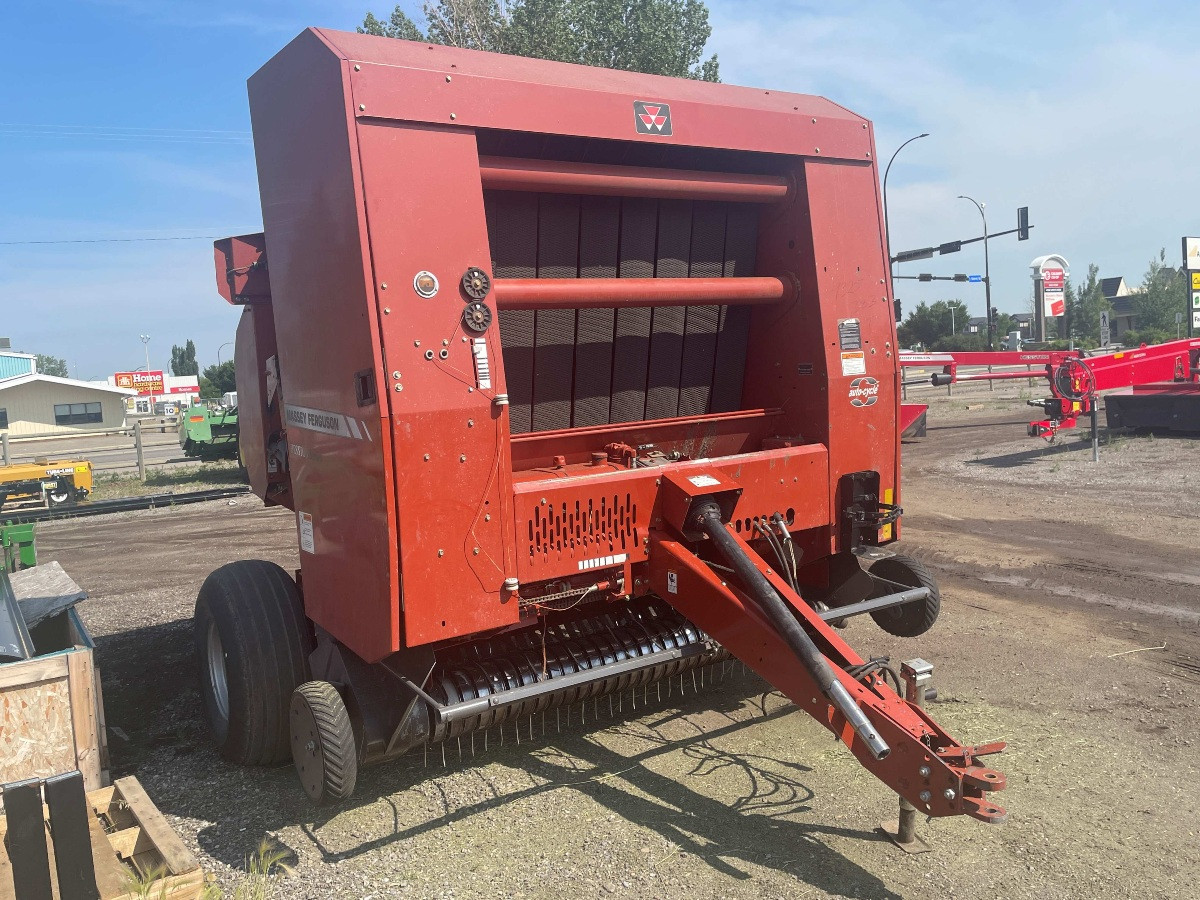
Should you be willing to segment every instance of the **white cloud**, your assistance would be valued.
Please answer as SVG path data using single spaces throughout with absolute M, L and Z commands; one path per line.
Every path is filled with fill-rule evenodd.
M 724 80 L 825 95 L 874 121 L 881 165 L 906 138 L 926 130 L 932 135 L 907 147 L 892 168 L 888 201 L 895 250 L 980 234 L 979 212 L 956 195 L 968 194 L 986 203 L 993 232 L 1015 227 L 1015 207 L 1029 205 L 1035 229 L 1027 244 L 1006 236 L 991 243 L 994 299 L 1002 309 L 1022 310 L 1029 291 L 1028 261 L 1043 252 L 1062 252 L 1081 276 L 1094 261 L 1103 273 L 1139 281 L 1149 258 L 1166 246 L 1169 260 L 1177 258 L 1180 236 L 1200 231 L 1195 197 L 1200 197 L 1200 170 L 1189 162 L 1200 143 L 1200 118 L 1185 113 L 1197 84 L 1193 47 L 1200 36 L 1186 5 L 1101 8 L 1092 3 L 1017 7 L 1013 4 L 859 3 L 832 15 L 799 3 L 714 2 L 712 46 L 720 53 Z M 961 254 L 911 265 L 908 270 L 947 273 L 982 270 L 982 252 L 966 248 Z M 963 286 L 920 285 L 902 289 L 910 300 L 960 295 L 981 312 L 983 293 Z

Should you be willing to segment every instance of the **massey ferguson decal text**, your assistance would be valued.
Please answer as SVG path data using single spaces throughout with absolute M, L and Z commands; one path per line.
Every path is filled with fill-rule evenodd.
M 872 406 L 878 401 L 879 383 L 877 379 L 869 376 L 862 376 L 854 379 L 851 383 L 848 396 L 852 405 L 856 407 Z
M 634 106 L 636 130 L 637 134 L 647 134 L 659 136 L 672 136 L 672 125 L 669 106 L 664 103 L 657 103 L 646 101 L 635 101 Z

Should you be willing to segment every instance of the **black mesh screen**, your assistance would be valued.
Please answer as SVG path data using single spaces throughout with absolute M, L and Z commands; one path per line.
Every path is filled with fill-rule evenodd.
M 585 310 L 501 311 L 499 321 L 514 433 L 730 411 L 739 409 L 749 327 L 749 307 L 705 306 Z M 494 275 L 498 278 L 724 277 L 753 275 L 758 209 L 751 205 L 616 197 L 485 192 L 485 201 Z

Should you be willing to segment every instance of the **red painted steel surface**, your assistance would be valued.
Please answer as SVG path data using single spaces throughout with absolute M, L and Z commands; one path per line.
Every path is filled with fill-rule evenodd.
M 382 439 L 388 432 L 388 412 L 377 403 L 359 406 L 355 373 L 368 372 L 378 392 L 387 390 L 369 250 L 357 135 L 344 65 L 315 32 L 305 31 L 249 79 L 249 91 L 265 231 L 269 248 L 269 268 L 295 510 L 311 519 L 311 553 L 297 522 L 307 615 L 368 660 L 379 659 L 400 645 L 400 574 L 391 440 Z M 357 439 L 349 432 L 349 418 L 357 422 Z
M 789 192 L 789 182 L 780 177 L 697 171 L 693 172 L 669 169 L 505 158 L 483 156 L 480 160 L 480 174 L 485 189 L 638 197 L 648 197 L 736 202 L 771 202 L 784 199 Z
M 306 605 L 315 622 L 371 662 L 401 647 L 463 638 L 519 620 L 504 579 L 556 578 L 574 557 L 532 563 L 529 498 L 539 490 L 559 503 L 606 496 L 609 481 L 627 483 L 643 514 L 654 507 L 652 470 L 613 467 L 595 482 L 562 472 L 623 441 L 688 458 L 745 453 L 745 463 L 714 463 L 747 486 L 743 503 L 757 515 L 792 508 L 798 545 L 809 548 L 809 562 L 841 547 L 837 481 L 847 472 L 879 471 L 883 492 L 897 491 L 897 375 L 870 124 L 823 99 L 498 56 L 352 34 L 309 31 L 278 54 L 250 82 L 295 509 L 312 520 L 300 531 Z M 569 388 L 589 371 L 571 360 L 596 338 L 589 302 L 617 312 L 612 370 L 625 373 L 623 316 L 633 304 L 674 298 L 690 305 L 647 310 L 642 340 L 650 363 L 634 419 L 680 418 L 564 429 L 557 424 L 588 421 Z M 502 185 L 643 196 L 657 182 L 660 197 L 707 196 L 707 200 L 660 199 L 647 270 L 624 228 L 612 261 L 591 258 L 599 247 L 586 228 L 604 228 L 603 209 L 558 193 L 500 195 L 537 198 L 530 232 L 489 233 L 483 190 L 489 180 L 519 177 L 543 181 Z M 541 310 L 525 357 L 499 340 L 505 294 L 511 290 L 570 295 L 571 309 Z M 493 322 L 482 334 L 465 329 L 462 275 L 469 267 L 481 267 L 495 287 L 484 300 Z M 512 366 L 534 365 L 529 435 L 512 436 Z M 536 248 L 528 278 L 498 277 L 491 264 L 500 237 Z M 633 102 L 669 103 L 673 134 L 638 134 Z M 420 297 L 413 284 L 420 271 L 434 274 L 440 287 L 433 297 Z M 730 245 L 757 234 L 757 261 Z M 736 201 L 748 221 L 711 204 L 713 197 Z M 512 159 L 549 156 L 516 176 Z M 746 351 L 713 349 L 727 338 L 746 342 Z M 734 362 L 732 371 L 713 367 L 717 350 Z M 765 470 L 750 461 L 761 451 L 775 455 Z M 723 304 L 754 298 L 773 301 L 749 307 Z M 851 331 L 859 348 L 842 357 Z M 488 370 L 477 369 L 475 354 L 485 352 Z
M 781 279 L 768 277 L 716 278 L 634 278 L 614 279 L 592 278 L 569 278 L 500 279 L 494 285 L 497 308 L 517 310 L 613 308 L 649 306 L 684 306 L 700 304 L 760 304 L 777 302 L 787 295 L 787 289 Z
M 845 475 L 878 472 L 881 502 L 899 502 L 899 371 L 870 123 L 823 99 L 486 54 L 360 35 L 309 30 L 250 79 L 250 95 L 266 237 L 237 238 L 218 247 L 218 281 L 230 302 L 251 301 L 239 339 L 239 375 L 254 382 L 243 417 L 263 453 L 280 438 L 287 446 L 287 503 L 296 510 L 306 611 L 315 622 L 369 663 L 405 647 L 466 640 L 521 622 L 521 600 L 602 583 L 611 599 L 657 591 L 839 735 L 868 769 L 931 815 L 966 813 L 998 822 L 1004 813 L 981 798 L 987 773 L 931 720 L 871 677 L 862 682 L 839 676 L 895 751 L 878 764 L 826 703 L 812 700 L 812 680 L 762 616 L 670 532 L 661 483 L 716 484 L 737 503 L 729 531 L 750 536 L 754 520 L 781 513 L 812 582 L 829 553 L 846 552 Z M 861 661 L 758 557 L 754 558 L 836 666 Z M 640 133 L 634 105 L 649 102 L 671 117 L 671 132 Z M 270 287 L 246 260 L 269 258 Z M 467 272 L 478 268 L 491 280 L 485 297 Z M 281 386 L 272 393 L 269 354 L 277 356 Z M 924 763 L 933 773 L 923 784 L 913 772 Z M 678 574 L 683 590 L 670 591 L 667 572 Z
M 532 133 L 598 138 L 650 145 L 668 144 L 872 162 L 873 137 L 869 121 L 821 97 L 557 63 L 318 29 L 317 33 L 341 57 L 359 68 L 348 70 L 357 116 Z M 673 126 L 672 136 L 637 133 L 633 101 L 669 102 Z
M 766 518 L 777 510 L 785 515 L 796 532 L 827 527 L 831 511 L 825 498 L 828 479 L 828 454 L 822 445 L 808 445 L 656 467 L 614 471 L 580 467 L 560 473 L 554 469 L 525 473 L 542 476 L 537 480 L 522 480 L 515 485 L 517 534 L 525 551 L 516 559 L 522 584 L 580 574 L 582 563 L 624 554 L 632 566 L 646 561 L 648 541 L 667 527 L 662 518 L 659 482 L 667 473 L 696 474 L 714 470 L 736 481 L 744 489 L 737 508 L 742 511 L 734 528 L 749 534 L 753 517 Z M 606 564 L 605 568 L 622 565 L 623 560 Z

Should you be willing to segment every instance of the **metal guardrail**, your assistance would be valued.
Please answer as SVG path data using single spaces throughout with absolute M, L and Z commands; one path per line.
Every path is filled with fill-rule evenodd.
M 85 429 L 64 433 L 49 433 L 13 436 L 6 432 L 0 435 L 0 461 L 5 467 L 13 464 L 12 444 L 37 442 L 85 439 L 89 437 L 100 437 L 133 435 L 137 458 L 136 465 L 141 480 L 145 481 L 147 467 L 143 437 L 146 432 L 157 431 L 161 434 L 175 431 L 178 426 L 179 418 L 162 416 L 148 419 L 140 419 L 130 426 L 122 426 L 118 428 Z M 126 448 L 107 448 L 103 447 L 80 451 L 69 451 L 74 454 L 92 456 L 99 453 L 112 452 L 123 452 Z M 33 454 L 30 461 L 36 461 L 41 454 Z M 115 468 L 133 468 L 131 466 Z
M 15 524 L 91 516 L 168 506 L 174 506 L 223 499 L 248 494 L 251 489 L 247 486 L 241 486 L 177 493 L 171 492 L 110 500 L 88 501 L 74 506 L 24 511 L 14 511 L 11 515 L 0 511 L 0 519 Z
M 9 442 L 15 443 L 37 441 L 64 440 L 82 437 L 133 435 L 136 428 L 141 426 L 144 431 L 158 429 L 163 434 L 169 429 L 178 429 L 179 418 L 175 416 L 157 416 L 138 420 L 130 425 L 93 429 L 81 429 L 68 432 L 51 432 L 13 435 L 7 433 L 0 437 Z

